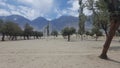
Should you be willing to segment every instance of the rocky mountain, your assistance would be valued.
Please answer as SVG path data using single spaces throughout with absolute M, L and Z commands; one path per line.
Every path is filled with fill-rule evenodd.
M 12 21 L 16 23 L 17 23 L 22 27 L 27 23 L 31 23 L 31 21 L 22 16 L 18 15 L 12 15 L 8 16 L 0 16 L 0 19 L 2 19 L 6 21 Z
M 69 26 L 67 27 L 71 26 L 69 27 L 75 27 L 77 29 L 78 28 L 78 24 L 79 20 L 77 17 L 69 16 L 62 16 L 58 18 L 51 21 L 52 24 L 52 28 L 58 30 L 62 30 L 64 27 Z
M 38 17 L 38 18 L 32 21 L 31 24 L 34 28 L 35 26 L 35 29 L 39 30 L 40 28 L 40 30 L 47 26 L 50 21 L 49 21 L 42 17 Z
M 52 30 L 56 30 L 60 31 L 61 30 L 65 27 L 67 26 L 70 27 L 68 26 L 72 27 L 76 27 L 74 28 L 78 29 L 78 23 L 79 19 L 77 17 L 69 16 L 62 16 L 58 18 L 51 21 L 49 21 L 43 17 L 39 17 L 31 21 L 24 17 L 17 15 L 12 15 L 8 16 L 0 16 L 0 20 L 1 19 L 9 21 L 12 21 L 16 23 L 17 23 L 22 27 L 27 23 L 28 23 L 33 26 L 36 30 L 41 30 L 47 26 L 49 22 L 50 26 L 51 31 Z M 90 17 L 89 17 L 85 25 L 86 25 L 86 26 L 88 30 L 91 26 L 91 23 L 89 21 L 91 20 Z

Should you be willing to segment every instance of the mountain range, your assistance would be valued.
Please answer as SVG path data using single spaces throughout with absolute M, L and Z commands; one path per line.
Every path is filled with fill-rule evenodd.
M 61 30 L 65 27 L 68 26 L 73 27 L 77 29 L 78 29 L 78 25 L 79 19 L 78 17 L 68 16 L 62 16 L 56 19 L 50 21 L 46 19 L 43 17 L 39 17 L 33 20 L 32 21 L 22 16 L 18 15 L 12 15 L 8 16 L 0 16 L 0 19 L 2 19 L 6 21 L 12 21 L 18 24 L 22 27 L 24 27 L 25 24 L 28 23 L 32 26 L 37 30 L 41 30 L 47 26 L 49 22 L 50 28 L 52 30 L 56 30 L 60 31 Z M 86 25 L 86 27 L 91 27 L 89 21 Z

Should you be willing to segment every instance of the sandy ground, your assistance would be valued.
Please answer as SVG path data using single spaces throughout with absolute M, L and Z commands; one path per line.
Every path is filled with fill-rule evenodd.
M 34 40 L 30 40 L 12 41 L 0 42 L 0 68 L 120 68 L 120 43 L 117 41 L 113 41 L 110 49 L 108 55 L 110 59 L 111 60 L 104 60 L 99 58 L 98 56 L 100 55 L 102 48 L 102 46 L 104 42 L 104 40 L 97 41 L 91 40 L 87 40 L 81 41 L 77 39 L 72 39 L 72 41 L 71 42 L 67 42 L 67 41 L 60 37 L 56 39 L 50 38 L 46 39 Z

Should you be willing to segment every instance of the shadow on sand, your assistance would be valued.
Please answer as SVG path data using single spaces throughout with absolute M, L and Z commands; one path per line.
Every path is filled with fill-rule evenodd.
M 115 51 L 120 50 L 120 46 L 114 46 L 113 48 L 113 46 L 108 49 L 111 50 Z
M 110 58 L 106 60 L 116 63 L 119 63 L 120 65 L 120 61 L 119 61 L 112 59 L 111 60 Z
M 108 58 L 107 59 L 103 59 L 103 60 L 110 61 L 111 62 L 120 64 L 120 61 L 114 59 Z M 98 57 L 101 59 L 102 59 L 100 56 Z

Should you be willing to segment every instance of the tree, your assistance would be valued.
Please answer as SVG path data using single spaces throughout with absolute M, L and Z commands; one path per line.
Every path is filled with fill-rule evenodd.
M 90 35 L 91 34 L 90 31 L 86 31 L 85 33 L 86 35 Z
M 18 36 L 21 38 L 23 35 L 24 39 L 28 39 L 32 36 L 33 36 L 38 39 L 42 37 L 43 36 L 43 32 L 35 31 L 33 31 L 33 27 L 32 27 L 27 23 L 25 24 L 24 31 L 22 30 L 18 24 L 11 21 L 7 21 L 3 23 L 3 20 L 0 20 L 0 35 L 2 35 L 2 41 L 5 41 L 5 37 L 9 40 L 18 40 Z
M 0 34 L 3 26 L 3 20 L 0 19 Z
M 92 34 L 97 36 L 95 37 L 96 39 L 97 42 L 98 37 L 103 35 L 101 31 L 100 32 L 99 28 L 95 28 L 95 26 L 92 30 Z
M 43 32 L 38 32 L 38 37 L 42 38 L 41 37 L 43 36 Z
M 51 35 L 57 37 L 58 36 L 58 32 L 55 30 L 54 29 L 51 33 Z
M 93 25 L 95 28 L 99 28 L 100 30 L 100 13 L 99 15 L 100 10 L 99 12 L 97 5 L 98 7 L 98 4 L 96 0 L 87 0 L 87 4 L 86 4 L 88 9 L 92 11 L 92 17 Z
M 22 32 L 22 29 L 18 26 L 19 25 L 15 23 L 10 21 L 8 21 L 5 23 L 6 31 L 6 35 L 10 36 L 10 39 L 13 40 L 17 40 L 17 36 Z
M 27 39 L 25 38 L 30 39 L 30 35 L 31 36 L 33 31 L 33 27 L 31 26 L 27 23 L 26 23 L 24 27 L 24 40 L 25 40 Z
M 65 27 L 62 31 L 62 35 L 64 36 L 68 36 L 68 41 L 70 41 L 70 36 L 76 32 L 75 28 L 71 27 Z
M 10 36 L 9 40 L 10 39 L 13 40 L 17 40 L 17 36 L 21 33 L 22 30 L 21 29 L 18 25 L 18 24 L 15 23 L 10 21 L 6 21 L 6 22 L 2 24 L 1 29 L 2 37 L 2 41 L 5 41 L 5 36 Z
M 3 20 L 0 19 L 0 31 L 3 25 Z
M 117 30 L 119 38 L 120 36 L 120 26 L 118 30 Z M 119 41 L 120 43 L 120 38 Z
M 40 36 L 40 39 L 43 35 L 43 32 L 35 31 L 33 31 L 32 33 L 32 37 L 33 35 L 35 40 L 35 38 L 39 39 Z
M 120 17 L 120 10 L 116 10 L 116 6 L 115 8 L 116 4 L 115 5 L 116 2 L 120 3 L 120 1 L 116 0 L 118 1 L 114 0 L 104 0 L 108 6 L 107 8 L 110 14 L 110 27 L 107 38 L 106 39 L 105 43 L 104 43 L 102 52 L 100 56 L 100 58 L 104 59 L 108 59 L 107 53 L 109 48 L 114 35 L 115 35 L 115 33 L 118 28 L 120 24 L 120 19 L 119 21 Z M 118 5 L 117 6 L 118 8 Z M 120 6 L 119 5 L 119 7 L 120 7 Z
M 48 23 L 47 27 L 46 25 L 47 32 L 47 36 L 49 36 L 50 30 L 50 24 Z
M 5 29 L 4 25 L 3 20 L 0 20 L 0 32 L 2 35 L 2 41 L 6 41 L 5 40 L 4 37 L 5 39 L 5 34 L 4 27 Z
M 108 32 L 109 24 L 109 12 L 107 11 L 107 7 L 106 3 L 102 0 L 100 0 L 96 2 L 96 7 L 98 11 L 97 12 L 99 19 L 100 28 L 103 29 L 106 35 L 106 38 L 108 36 Z
M 84 13 L 83 12 L 83 11 L 85 7 L 85 3 L 84 5 L 83 0 L 79 0 L 79 6 L 80 4 L 79 11 L 79 28 L 78 32 L 81 36 L 81 40 L 83 40 L 83 36 L 81 35 L 85 34 L 85 25 L 86 17 Z

